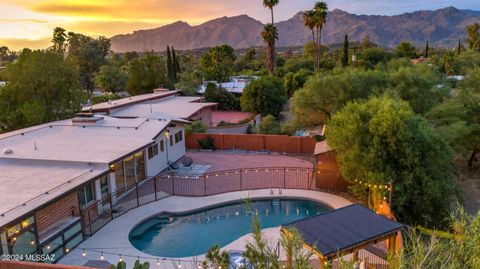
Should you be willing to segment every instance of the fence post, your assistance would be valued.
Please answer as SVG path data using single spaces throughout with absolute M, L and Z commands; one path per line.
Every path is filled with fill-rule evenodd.
M 207 196 L 207 181 L 206 183 L 207 179 L 206 181 L 206 175 L 203 176 L 204 186 L 204 196 Z
M 283 171 L 284 169 L 283 174 L 283 188 L 286 189 L 286 169 L 284 166 Z
M 242 169 L 240 169 L 240 190 L 243 191 L 243 182 Z
M 154 193 L 155 191 L 154 196 L 156 202 L 158 200 L 157 193 L 157 182 L 158 178 L 154 177 L 153 179 L 154 189 Z
M 140 206 L 139 199 L 139 195 L 138 188 L 139 184 L 137 182 L 135 185 L 136 194 L 137 206 L 137 207 Z
M 90 230 L 89 236 L 92 236 L 92 226 L 90 214 L 91 208 L 87 211 L 88 220 L 89 224 L 89 232 Z
M 172 181 L 172 195 L 175 195 L 175 183 L 174 179 L 173 172 L 171 172 L 170 177 Z

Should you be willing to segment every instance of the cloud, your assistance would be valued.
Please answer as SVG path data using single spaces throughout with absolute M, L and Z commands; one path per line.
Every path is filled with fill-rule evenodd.
M 101 15 L 110 12 L 108 7 L 96 4 L 69 3 L 60 3 L 50 2 L 48 3 L 44 3 L 33 6 L 30 8 L 34 11 L 42 13 L 55 14 L 70 16 L 86 15 L 89 16 Z
M 0 41 L 0 46 L 6 46 L 10 48 L 12 50 L 20 50 L 24 48 L 37 49 L 43 49 L 47 48 L 51 45 L 50 40 L 50 38 L 45 37 L 45 38 L 38 39 L 34 39 L 14 38 L 1 38 Z

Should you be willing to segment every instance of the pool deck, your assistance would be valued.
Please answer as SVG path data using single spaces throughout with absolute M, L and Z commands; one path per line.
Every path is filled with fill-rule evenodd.
M 153 259 L 151 260 L 140 260 L 150 262 L 151 268 L 172 268 L 179 269 L 178 262 L 162 261 L 160 257 L 161 265 L 157 267 L 156 262 L 157 257 L 141 252 L 131 245 L 128 238 L 130 230 L 136 225 L 154 215 L 164 212 L 179 213 L 191 211 L 233 201 L 240 201 L 246 198 L 299 198 L 308 199 L 320 202 L 334 209 L 349 205 L 351 202 L 341 197 L 331 194 L 318 191 L 283 189 L 281 196 L 276 188 L 272 196 L 269 189 L 263 190 L 233 192 L 205 197 L 185 197 L 171 196 L 166 198 L 131 210 L 125 214 L 113 220 L 91 237 L 83 242 L 67 255 L 60 260 L 59 264 L 75 265 L 80 266 L 85 264 L 90 260 L 100 260 L 100 251 L 104 251 L 104 259 L 114 264 L 118 263 L 120 253 L 127 264 L 127 268 L 131 268 L 138 256 Z M 243 250 L 246 242 L 250 239 L 250 234 L 242 237 L 222 248 L 225 250 Z M 273 247 L 280 237 L 279 228 L 263 229 L 265 237 Z M 182 262 L 181 268 L 197 268 L 193 263 Z M 176 260 L 187 260 L 192 261 L 194 257 L 189 257 L 185 258 L 176 258 Z M 86 249 L 87 257 L 82 257 L 82 249 Z M 204 255 L 195 257 L 198 260 L 204 260 Z M 107 252 L 119 254 L 107 254 Z M 127 255 L 132 257 L 124 257 Z

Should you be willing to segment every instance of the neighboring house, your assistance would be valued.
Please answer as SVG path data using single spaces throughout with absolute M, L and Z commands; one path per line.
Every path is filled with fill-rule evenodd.
M 0 183 L 0 196 L 2 200 L 0 207 L 0 254 L 13 254 L 24 255 L 37 253 L 54 254 L 56 261 L 84 240 L 84 230 L 82 226 L 88 215 L 84 215 L 82 209 L 89 207 L 100 214 L 129 192 L 126 188 L 155 176 L 167 168 L 169 163 L 176 161 L 185 155 L 185 138 L 184 125 L 189 122 L 174 116 L 154 114 L 143 117 L 124 119 L 97 114 L 81 113 L 76 118 L 44 124 L 0 135 Z M 101 199 L 111 195 L 111 199 Z M 120 194 L 115 192 L 123 189 Z
M 200 94 L 204 94 L 209 83 L 213 83 L 229 92 L 236 94 L 242 94 L 244 89 L 249 83 L 251 80 L 255 80 L 259 78 L 256 76 L 231 76 L 229 82 L 219 83 L 216 81 L 204 81 L 197 91 Z
M 187 97 L 179 96 L 180 91 L 170 91 L 161 89 L 157 89 L 153 93 L 134 96 L 97 104 L 85 107 L 81 111 L 108 115 L 113 117 L 122 118 L 127 118 L 146 117 L 153 114 L 179 118 L 190 121 L 195 121 L 200 120 L 210 125 L 212 124 L 211 111 L 218 105 L 215 103 L 210 103 L 200 102 L 204 99 L 201 97 Z

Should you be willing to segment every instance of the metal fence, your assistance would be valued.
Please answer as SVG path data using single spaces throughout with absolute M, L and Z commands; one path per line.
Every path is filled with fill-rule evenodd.
M 221 171 L 195 176 L 182 175 L 171 173 L 148 179 L 112 193 L 101 200 L 97 201 L 82 211 L 84 222 L 85 235 L 92 235 L 109 222 L 136 207 L 160 200 L 172 195 L 194 197 L 207 196 L 237 191 L 277 188 L 289 189 L 319 190 L 337 193 L 344 190 L 343 186 L 338 186 L 338 178 L 328 171 L 317 171 L 317 176 L 312 168 L 290 167 L 263 167 L 261 168 L 247 168 Z M 316 188 L 320 184 L 322 188 Z

